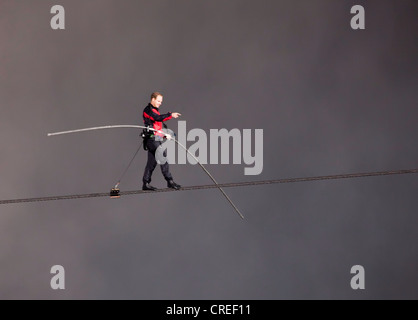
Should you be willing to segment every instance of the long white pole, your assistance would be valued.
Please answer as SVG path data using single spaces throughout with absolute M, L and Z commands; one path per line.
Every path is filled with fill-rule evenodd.
M 61 135 L 74 133 L 106 129 L 125 128 L 148 129 L 152 131 L 157 132 L 163 134 L 167 136 L 167 133 L 155 129 L 137 125 L 109 125 L 107 126 L 103 126 L 87 128 L 51 133 L 48 133 L 48 137 L 51 136 Z M 170 136 L 172 140 L 184 149 L 188 154 L 192 156 L 195 160 L 215 184 L 234 209 L 242 219 L 245 219 L 243 215 L 225 192 L 219 185 L 215 179 L 209 172 L 191 152 L 183 145 L 174 138 Z

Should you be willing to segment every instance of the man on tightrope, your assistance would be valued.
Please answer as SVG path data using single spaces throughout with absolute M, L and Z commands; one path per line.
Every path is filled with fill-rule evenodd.
M 165 135 L 159 132 L 152 131 L 146 132 L 146 129 L 144 132 L 145 137 L 144 142 L 144 147 L 148 152 L 148 158 L 143 177 L 143 185 L 142 189 L 153 191 L 158 189 L 150 185 L 152 174 L 157 164 L 156 155 L 157 149 L 160 148 L 166 137 L 171 138 L 169 135 Z M 151 95 L 151 102 L 144 108 L 143 115 L 143 120 L 146 127 L 161 131 L 163 128 L 163 122 L 167 121 L 173 118 L 178 118 L 182 114 L 175 112 L 169 112 L 165 114 L 160 114 L 159 109 L 163 101 L 163 95 L 158 92 L 153 92 Z M 160 164 L 162 173 L 167 183 L 167 187 L 178 190 L 182 187 L 174 182 L 169 169 L 169 165 L 167 161 L 164 161 L 164 163 Z M 163 155 L 166 159 L 167 155 L 167 150 L 163 150 Z

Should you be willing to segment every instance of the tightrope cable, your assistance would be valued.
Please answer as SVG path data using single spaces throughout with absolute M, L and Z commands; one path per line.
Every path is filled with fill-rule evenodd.
M 181 187 L 180 191 L 169 188 L 159 189 L 152 191 L 137 190 L 129 191 L 121 191 L 119 195 L 127 195 L 144 194 L 160 192 L 189 191 L 195 190 L 212 189 L 220 187 L 225 188 L 239 187 L 263 185 L 280 184 L 302 182 L 306 182 L 330 180 L 335 180 L 359 178 L 382 176 L 397 175 L 414 174 L 418 173 L 418 169 L 410 169 L 406 170 L 399 170 L 389 171 L 373 172 L 357 173 L 321 176 L 290 178 L 272 180 L 254 181 L 247 182 L 227 183 L 216 185 L 209 185 L 187 186 Z M 104 193 L 96 193 L 72 195 L 43 197 L 22 199 L 0 200 L 0 205 L 22 203 L 51 201 L 77 199 L 88 198 L 109 197 L 109 192 Z

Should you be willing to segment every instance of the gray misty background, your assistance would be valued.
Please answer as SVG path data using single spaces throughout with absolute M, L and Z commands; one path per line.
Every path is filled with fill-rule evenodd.
M 139 132 L 131 129 L 100 131 L 48 138 L 48 132 L 112 124 L 142 124 L 141 112 L 153 90 L 161 90 L 165 96 L 162 111 L 181 111 L 189 129 L 264 129 L 264 170 L 260 176 L 244 176 L 244 165 L 210 165 L 206 166 L 221 183 L 387 170 L 418 168 L 417 128 L 418 2 L 414 0 L 391 1 L 271 0 L 159 0 L 155 1 L 117 0 L 0 0 L 0 168 L 1 172 L 0 199 L 9 199 L 110 191 L 139 145 Z M 149 195 L 125 196 L 118 200 L 102 198 L 6 205 L 0 207 L 0 299 L 418 299 L 418 196 L 418 175 L 409 175 L 225 189 L 247 218 L 243 222 L 216 189 Z M 171 165 L 176 182 L 185 185 L 211 184 L 210 180 L 197 165 Z M 122 191 L 139 190 L 146 156 L 140 153 L 120 186 Z M 66 9 L 66 31 L 55 31 L 50 28 L 50 8 L 57 3 Z M 350 267 L 359 264 L 366 269 L 366 291 L 353 291 L 350 286 Z M 66 269 L 66 290 L 56 292 L 50 288 L 51 266 L 59 264 Z M 352 31 L 350 8 L 359 3 L 366 8 L 366 31 Z M 153 177 L 154 186 L 166 187 L 158 167 Z M 167 123 L 175 131 L 177 119 Z

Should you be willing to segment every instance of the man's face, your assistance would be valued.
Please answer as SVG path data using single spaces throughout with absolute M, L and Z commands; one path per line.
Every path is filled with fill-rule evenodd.
M 156 97 L 158 98 L 153 98 L 151 101 L 151 103 L 154 107 L 159 108 L 163 101 L 163 97 L 160 95 L 158 96 Z

